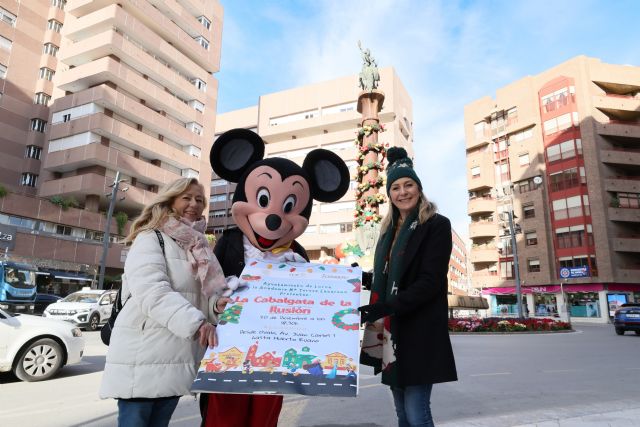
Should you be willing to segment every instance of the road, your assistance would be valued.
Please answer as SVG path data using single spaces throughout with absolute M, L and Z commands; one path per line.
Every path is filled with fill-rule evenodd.
M 459 376 L 459 382 L 435 385 L 432 398 L 432 408 L 437 425 L 447 427 L 482 426 L 490 427 L 511 426 L 639 407 L 640 364 L 638 360 L 640 337 L 629 333 L 622 337 L 615 335 L 611 325 L 575 325 L 576 333 L 529 335 L 456 335 L 452 338 Z M 86 355 L 81 364 L 67 367 L 54 379 L 39 383 L 21 383 L 8 374 L 0 374 L 0 425 L 5 427 L 20 426 L 114 426 L 116 418 L 116 403 L 112 400 L 100 400 L 97 396 L 106 350 L 100 341 L 98 333 L 87 332 Z M 280 420 L 280 427 L 386 427 L 395 425 L 395 416 L 390 393 L 366 367 L 360 373 L 360 395 L 356 398 L 339 398 L 287 396 Z M 197 403 L 193 397 L 183 397 L 172 421 L 172 426 L 197 426 L 199 422 Z

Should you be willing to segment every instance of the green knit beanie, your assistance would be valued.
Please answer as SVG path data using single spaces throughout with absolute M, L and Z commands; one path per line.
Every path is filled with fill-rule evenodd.
M 398 179 L 406 177 L 410 178 L 416 182 L 420 190 L 422 190 L 422 186 L 421 182 L 413 168 L 413 161 L 409 158 L 405 149 L 401 147 L 390 147 L 387 152 L 387 159 L 388 163 L 387 168 L 387 176 L 386 189 L 388 195 L 392 183 Z

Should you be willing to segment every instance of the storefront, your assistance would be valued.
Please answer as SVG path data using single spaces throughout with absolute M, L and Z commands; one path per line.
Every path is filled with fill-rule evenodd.
M 640 284 L 604 284 L 600 283 L 568 284 L 560 285 L 522 286 L 521 292 L 523 296 L 523 314 L 538 317 L 556 317 L 588 322 L 606 323 L 620 305 L 626 302 L 640 302 Z M 515 287 L 495 287 L 483 289 L 482 294 L 488 298 L 490 306 L 489 315 L 509 317 L 517 316 L 517 300 Z

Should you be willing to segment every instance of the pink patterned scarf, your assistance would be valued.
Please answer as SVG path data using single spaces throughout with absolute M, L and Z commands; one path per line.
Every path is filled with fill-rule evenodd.
M 203 295 L 210 297 L 215 294 L 219 294 L 224 290 L 226 283 L 222 269 L 218 261 L 210 247 L 204 233 L 206 226 L 206 220 L 203 218 L 193 223 L 184 218 L 177 219 L 170 216 L 160 229 L 169 236 L 176 241 L 179 246 L 187 252 L 187 258 L 191 264 L 195 273 L 200 279 Z

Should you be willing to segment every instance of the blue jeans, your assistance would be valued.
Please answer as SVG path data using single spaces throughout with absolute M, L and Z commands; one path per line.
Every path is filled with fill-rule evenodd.
M 118 399 L 118 406 L 119 412 L 118 419 L 118 427 L 164 427 L 168 426 L 173 413 L 177 406 L 180 397 L 167 397 L 169 398 L 146 399 Z
M 409 386 L 401 388 L 393 387 L 391 389 L 393 395 L 398 421 L 398 427 L 409 427 L 420 426 L 433 427 L 434 425 L 430 408 L 430 397 L 433 384 L 427 384 L 425 385 Z

